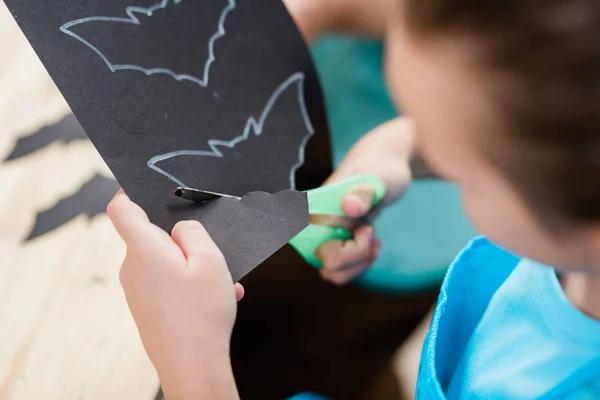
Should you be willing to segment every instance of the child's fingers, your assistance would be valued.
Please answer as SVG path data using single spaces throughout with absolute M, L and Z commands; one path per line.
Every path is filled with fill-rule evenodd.
M 372 263 L 363 263 L 365 264 L 358 265 L 354 268 L 341 271 L 333 271 L 321 270 L 320 272 L 323 279 L 338 286 L 342 286 L 347 284 L 355 278 L 367 270 L 368 270 Z
M 111 200 L 111 201 L 115 199 L 118 196 L 123 195 L 127 196 L 126 195 L 123 189 L 122 188 L 118 190 L 115 194 Z
M 344 265 L 344 261 L 341 257 L 342 249 L 344 245 L 344 241 L 340 240 L 330 240 L 319 247 L 316 253 L 317 258 L 321 259 L 322 268 L 328 270 L 332 270 L 337 269 Z
M 236 299 L 238 302 L 243 299 L 243 298 L 245 294 L 245 290 L 243 286 L 239 283 L 234 284 Z
M 127 246 L 127 254 L 153 258 L 156 253 L 164 254 L 165 249 L 171 248 L 178 250 L 167 233 L 155 225 L 152 224 L 143 209 L 133 202 L 121 190 L 107 206 L 107 212 L 118 233 L 125 242 Z
M 374 195 L 372 188 L 368 186 L 358 186 L 354 188 L 347 194 L 343 198 L 341 204 L 342 209 L 347 216 L 354 218 L 358 218 L 363 216 L 369 212 L 372 207 Z
M 348 265 L 336 270 L 322 269 L 319 271 L 323 279 L 337 285 L 344 285 L 346 284 L 370 268 L 374 261 L 378 258 L 381 245 L 380 241 L 376 240 L 372 246 L 370 255 L 367 259 L 354 264 Z
M 319 271 L 323 279 L 336 285 L 344 285 L 346 284 L 365 271 L 372 265 L 372 261 L 368 261 L 356 264 L 351 267 L 338 270 L 331 270 L 323 269 Z
M 366 260 L 372 257 L 372 249 L 375 238 L 375 229 L 371 226 L 365 226 L 356 230 L 353 240 L 344 241 L 336 240 L 329 241 L 321 246 L 317 252 L 317 256 L 321 259 L 324 269 L 332 270 L 336 270 L 352 264 Z
M 137 242 L 137 237 L 145 232 L 147 226 L 150 222 L 145 212 L 136 204 L 129 200 L 129 199 L 121 189 L 115 196 L 107 206 L 107 213 L 117 231 L 122 238 L 128 245 L 133 242 Z
M 190 265 L 200 265 L 197 263 L 202 263 L 202 265 L 211 266 L 217 264 L 225 264 L 224 257 L 202 224 L 197 221 L 181 221 L 174 226 L 172 233 L 172 238 L 182 250 L 186 258 L 190 263 Z

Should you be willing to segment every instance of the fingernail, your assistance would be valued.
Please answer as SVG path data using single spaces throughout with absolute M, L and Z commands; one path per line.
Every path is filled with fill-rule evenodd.
M 177 223 L 173 229 L 177 227 L 189 230 L 194 230 L 202 228 L 202 226 L 200 222 L 195 220 L 183 220 L 178 223 Z
M 188 228 L 201 228 L 202 226 L 200 222 L 196 220 L 187 220 L 183 222 L 185 222 Z
M 373 196 L 371 194 L 365 193 L 360 193 L 356 195 L 359 199 L 363 208 L 363 209 L 368 210 L 371 208 Z
M 114 200 L 118 197 L 122 195 L 125 195 L 124 191 L 122 190 L 124 189 L 120 189 L 120 190 L 116 192 L 112 199 L 113 200 Z
M 363 207 L 367 210 L 371 208 L 373 201 L 374 194 L 372 189 L 368 186 L 362 186 L 362 185 L 353 188 L 349 193 L 357 197 Z

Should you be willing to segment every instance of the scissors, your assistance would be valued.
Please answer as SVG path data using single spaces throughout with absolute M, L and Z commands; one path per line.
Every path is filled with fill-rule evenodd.
M 305 191 L 308 201 L 309 225 L 288 243 L 312 266 L 318 268 L 322 268 L 322 263 L 316 254 L 317 249 L 326 242 L 332 240 L 346 240 L 351 239 L 355 230 L 359 227 L 371 223 L 381 207 L 386 192 L 384 183 L 378 178 L 370 175 L 356 175 L 318 188 Z M 342 198 L 352 189 L 358 187 L 371 188 L 374 194 L 372 208 L 366 215 L 358 219 L 351 218 L 345 215 L 341 207 Z M 223 197 L 241 199 L 240 197 L 186 187 L 180 187 L 173 192 L 175 196 L 198 203 L 204 202 Z

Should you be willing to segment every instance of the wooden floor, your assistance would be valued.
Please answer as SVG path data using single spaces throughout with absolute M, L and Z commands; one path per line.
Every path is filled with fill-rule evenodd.
M 98 173 L 111 175 L 89 142 L 78 141 L 70 144 L 54 144 L 20 159 L 0 164 L 0 400 L 109 399 L 152 399 L 157 389 L 157 378 L 144 352 L 126 305 L 118 280 L 118 270 L 125 249 L 104 214 L 90 220 L 82 216 L 47 235 L 23 244 L 32 226 L 36 212 L 50 207 L 60 199 L 73 193 L 85 182 Z M 19 138 L 34 132 L 45 125 L 57 122 L 69 113 L 69 109 L 6 9 L 4 3 L 0 3 L 0 136 L 0 160 L 4 159 Z

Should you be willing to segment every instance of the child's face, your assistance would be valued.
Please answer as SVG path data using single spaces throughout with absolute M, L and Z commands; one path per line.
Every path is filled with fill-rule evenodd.
M 481 150 L 481 143 L 498 137 L 497 126 L 494 126 L 494 108 L 486 94 L 486 83 L 478 80 L 470 63 L 469 46 L 457 41 L 443 40 L 425 45 L 412 41 L 401 23 L 401 18 L 395 18 L 387 35 L 386 52 L 386 66 L 389 88 L 395 100 L 414 121 L 420 149 L 433 168 L 446 178 L 456 182 L 460 188 L 466 212 L 478 230 L 499 245 L 520 255 L 563 269 L 583 269 L 598 268 L 598 252 L 591 233 L 578 229 L 568 229 L 559 237 L 546 231 L 538 222 L 522 198 L 496 167 L 492 165 Z M 389 13 L 398 13 L 397 9 Z

